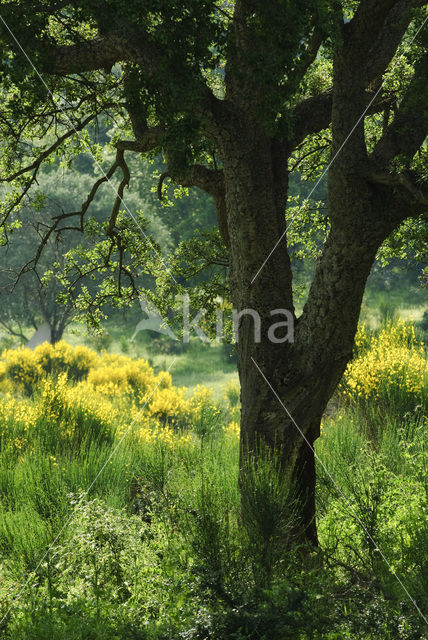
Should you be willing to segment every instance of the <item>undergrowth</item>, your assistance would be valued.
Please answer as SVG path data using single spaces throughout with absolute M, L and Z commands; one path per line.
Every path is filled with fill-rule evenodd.
M 249 464 L 243 492 L 239 492 L 239 392 L 235 386 L 224 389 L 223 402 L 214 402 L 208 389 L 199 387 L 191 393 L 173 385 L 169 374 L 156 374 L 146 361 L 92 352 L 86 348 L 73 349 L 64 343 L 54 348 L 45 345 L 33 352 L 22 350 L 4 352 L 1 360 L 0 435 L 0 637 L 27 640 L 139 639 L 148 640 L 336 640 L 345 638 L 367 640 L 420 640 L 427 637 L 426 625 L 417 610 L 426 611 L 428 602 L 427 456 L 425 398 L 426 356 L 409 327 L 393 324 L 374 336 L 360 331 L 356 355 L 343 378 L 337 412 L 323 421 L 321 437 L 317 440 L 318 469 L 317 504 L 320 551 L 299 546 L 293 538 L 295 511 L 293 490 L 270 455 L 259 455 L 257 464 Z

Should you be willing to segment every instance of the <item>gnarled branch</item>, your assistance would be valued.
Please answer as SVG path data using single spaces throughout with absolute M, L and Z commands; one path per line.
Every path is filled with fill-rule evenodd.
M 400 13 L 403 11 L 402 5 L 414 4 L 413 0 L 406 0 L 398 2 L 395 0 L 361 0 L 352 19 L 344 28 L 347 42 L 344 44 L 352 47 L 358 44 L 359 53 L 364 56 L 368 56 L 370 47 L 375 40 L 382 32 L 385 23 L 392 9 L 398 9 Z
M 413 201 L 418 204 L 422 205 L 428 209 L 428 188 L 418 185 L 413 173 L 409 171 L 403 171 L 396 174 L 379 172 L 375 170 L 368 173 L 368 179 L 373 182 L 378 184 L 387 185 L 393 187 L 400 187 L 405 189 L 411 196 Z
M 130 172 L 125 160 L 123 150 L 117 150 L 115 165 L 121 168 L 122 172 L 122 179 L 119 185 L 115 201 L 109 220 L 106 232 L 106 236 L 111 236 L 113 233 L 120 207 L 123 201 L 124 189 L 129 186 L 130 178 Z
M 156 126 L 149 128 L 148 126 L 145 130 L 140 130 L 138 135 L 135 140 L 119 140 L 115 145 L 118 150 L 127 150 L 136 152 L 145 153 L 154 149 L 160 145 L 160 141 L 164 131 L 162 127 L 158 126 Z
M 53 74 L 66 75 L 103 69 L 108 73 L 115 63 L 132 60 L 136 55 L 136 50 L 121 32 L 113 32 L 102 35 L 98 35 L 93 39 L 71 45 L 46 45 L 42 48 L 44 55 L 44 66 L 46 71 Z
M 313 32 L 312 36 L 309 41 L 305 52 L 297 67 L 299 72 L 303 78 L 309 68 L 316 58 L 321 45 L 323 41 L 323 37 L 319 29 L 315 28 Z
M 178 180 L 181 185 L 187 187 L 195 186 L 205 191 L 213 197 L 216 208 L 219 231 L 224 242 L 228 247 L 230 242 L 229 237 L 225 199 L 225 188 L 223 171 L 218 169 L 210 169 L 202 165 L 195 164 L 189 168 L 185 176 Z
M 369 83 L 378 82 L 395 54 L 404 34 L 410 23 L 413 17 L 412 9 L 416 8 L 425 4 L 425 0 L 400 0 L 399 2 L 395 2 L 393 7 L 386 16 L 384 20 L 383 25 L 374 41 L 369 43 L 367 59 L 367 79 Z M 382 3 L 375 0 L 375 4 L 381 6 Z
M 162 189 L 163 183 L 168 177 L 184 187 L 196 187 L 206 192 L 213 198 L 216 208 L 218 225 L 221 236 L 226 246 L 229 246 L 229 237 L 225 199 L 224 175 L 222 169 L 212 169 L 200 164 L 195 164 L 187 168 L 182 174 L 178 174 L 170 169 L 161 175 L 158 185 L 158 196 L 162 201 Z
M 0 178 L 0 182 L 11 182 L 22 175 L 39 169 L 43 162 L 52 154 L 69 138 L 73 136 L 78 132 L 83 130 L 88 124 L 98 116 L 98 112 L 97 112 L 90 115 L 75 125 L 61 136 L 50 146 L 46 149 L 30 164 L 20 169 L 14 173 L 4 178 Z

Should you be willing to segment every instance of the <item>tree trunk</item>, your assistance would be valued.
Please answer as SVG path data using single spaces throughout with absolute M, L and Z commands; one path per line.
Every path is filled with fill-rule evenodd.
M 51 344 L 55 344 L 61 340 L 63 336 L 65 328 L 64 324 L 60 323 L 60 324 L 52 326 L 51 339 Z
M 269 139 L 252 131 L 251 138 L 242 129 L 236 137 L 225 140 L 223 156 L 226 204 L 231 258 L 230 286 L 233 305 L 238 312 L 251 309 L 260 317 L 260 341 L 255 335 L 254 318 L 248 313 L 241 313 L 238 329 L 238 365 L 241 387 L 241 471 L 245 468 L 247 453 L 256 451 L 261 441 L 278 455 L 285 473 L 289 472 L 296 484 L 299 509 L 295 533 L 299 542 L 318 543 L 315 516 L 315 464 L 313 446 L 320 433 L 320 421 L 328 401 L 337 385 L 351 356 L 365 284 L 378 248 L 395 224 L 373 215 L 373 200 L 368 185 L 355 176 L 348 177 L 345 192 L 343 196 L 343 174 L 333 175 L 332 229 L 317 267 L 315 276 L 303 314 L 299 319 L 295 319 L 292 296 L 292 274 L 285 238 L 275 250 L 260 272 L 256 275 L 285 229 L 285 211 L 287 191 L 287 170 Z M 270 313 L 279 309 L 289 310 L 295 321 L 294 342 L 272 342 L 269 329 L 284 318 Z M 366 209 L 362 218 L 361 202 Z M 346 216 L 339 215 L 346 208 Z
M 259 369 L 284 401 L 292 416 L 297 403 L 306 406 L 304 415 L 299 410 L 298 423 L 312 444 L 319 433 L 319 420 L 322 412 L 314 408 L 311 394 L 304 393 L 303 381 L 295 378 L 294 363 L 294 345 L 289 342 L 273 343 L 268 333 L 273 324 L 285 320 L 283 315 L 272 316 L 271 312 L 279 309 L 288 310 L 295 319 L 292 296 L 292 273 L 285 240 L 279 245 L 257 277 L 258 271 L 285 229 L 285 210 L 287 194 L 287 171 L 277 150 L 266 137 L 251 135 L 244 144 L 245 131 L 241 131 L 236 139 L 229 140 L 223 156 L 231 259 L 230 283 L 233 306 L 241 314 L 238 327 L 238 365 L 241 387 L 241 469 L 244 469 L 247 454 L 256 450 L 261 441 L 277 453 L 286 472 L 292 467 L 298 483 L 302 523 L 301 537 L 316 542 L 314 499 L 315 473 L 313 453 L 303 440 L 292 420 L 262 377 Z M 243 310 L 254 310 L 260 319 L 260 341 L 255 334 L 255 322 L 252 316 Z M 279 328 L 274 335 L 282 338 Z

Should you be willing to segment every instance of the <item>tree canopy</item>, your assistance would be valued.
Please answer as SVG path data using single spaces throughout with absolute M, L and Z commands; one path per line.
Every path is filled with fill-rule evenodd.
M 2 105 L 1 110 L 2 176 L 14 186 L 3 205 L 2 228 L 5 240 L 18 221 L 14 213 L 25 199 L 38 200 L 41 191 L 36 181 L 44 163 L 59 160 L 69 166 L 79 154 L 94 154 L 101 184 L 105 173 L 111 181 L 122 170 L 119 197 L 135 172 L 128 174 L 126 151 L 162 153 L 168 166 L 160 177 L 159 192 L 165 198 L 164 180 L 169 178 L 181 185 L 198 186 L 215 197 L 221 232 L 225 243 L 225 224 L 221 220 L 223 185 L 221 151 L 213 133 L 213 120 L 217 117 L 231 121 L 251 102 L 252 116 L 266 132 L 289 150 L 291 171 L 301 170 L 304 176 L 317 180 L 329 161 L 334 47 L 341 38 L 341 20 L 349 31 L 375 24 L 364 37 L 368 44 L 373 39 L 366 85 L 366 136 L 369 149 L 373 149 L 407 92 L 409 102 L 418 102 L 416 64 L 423 79 L 423 31 L 412 40 L 424 17 L 423 2 L 379 3 L 379 12 L 366 2 L 240 3 L 225 2 L 145 3 L 128 2 L 42 3 L 2 3 Z M 139 221 L 120 216 L 126 204 L 115 202 L 109 222 L 96 229 L 100 239 L 107 232 L 110 256 L 101 250 L 99 269 L 108 262 L 112 271 L 119 272 L 113 258 L 128 253 L 128 278 L 142 270 L 135 254 L 150 253 L 151 273 L 161 264 L 153 239 L 130 246 L 125 227 L 129 226 L 139 234 Z M 421 184 L 426 176 L 426 149 L 420 146 L 417 157 L 394 154 L 394 169 L 389 175 L 373 174 L 373 179 L 406 188 L 423 199 Z M 52 224 L 54 236 L 64 228 L 92 229 L 90 202 L 94 194 L 89 187 L 87 201 L 81 209 L 84 194 L 62 213 Z M 306 207 L 298 202 L 288 218 L 301 220 Z M 109 280 L 109 292 L 124 294 L 118 277 Z M 208 267 L 214 253 L 206 250 L 210 239 L 204 236 L 200 256 L 207 254 Z M 403 251 L 403 233 L 395 235 L 394 252 Z M 179 260 L 195 253 L 195 238 L 191 251 L 180 249 Z M 109 161 L 106 145 L 114 150 L 116 157 Z M 129 281 L 126 293 L 136 292 Z M 192 266 L 186 265 L 185 274 L 192 273 Z M 312 227 L 315 220 L 305 217 Z M 296 225 L 302 235 L 303 224 Z

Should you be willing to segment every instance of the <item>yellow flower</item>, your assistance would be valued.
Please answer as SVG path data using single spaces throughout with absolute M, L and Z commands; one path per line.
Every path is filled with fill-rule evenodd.
M 191 402 L 185 396 L 185 388 L 172 387 L 163 389 L 157 388 L 152 397 L 149 407 L 149 413 L 153 416 L 157 417 L 164 424 L 168 422 L 175 425 L 184 426 L 189 417 L 191 409 Z
M 226 435 L 233 438 L 238 438 L 239 440 L 240 432 L 240 426 L 238 422 L 232 421 L 227 425 L 223 427 L 223 430 Z
M 423 348 L 416 339 L 414 326 L 400 320 L 394 324 L 390 323 L 380 330 L 378 335 L 369 335 L 363 326 L 357 333 L 357 345 L 364 348 L 359 356 L 350 362 L 345 372 L 341 386 L 341 390 L 351 397 L 360 397 L 365 399 L 374 398 L 397 391 L 403 394 L 412 394 L 417 395 L 422 393 L 428 377 L 428 362 Z
M 212 399 L 212 390 L 202 385 L 197 385 L 194 390 L 190 402 L 190 419 L 192 423 L 196 423 L 204 417 L 209 415 L 211 419 L 221 414 L 220 411 Z
M 34 389 L 43 372 L 36 355 L 34 351 L 21 347 L 23 348 L 6 350 L 2 353 L 3 367 L 3 375 L 6 375 L 17 387 L 22 389 L 26 394 L 30 395 Z

